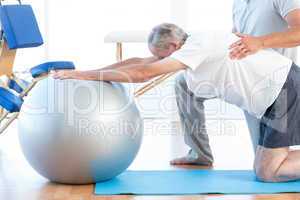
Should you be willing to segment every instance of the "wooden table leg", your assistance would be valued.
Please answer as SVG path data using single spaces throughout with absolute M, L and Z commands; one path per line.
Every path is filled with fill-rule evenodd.
M 171 72 L 171 73 L 163 75 L 154 80 L 147 84 L 143 87 L 137 90 L 134 94 L 135 98 L 137 98 L 141 96 L 150 90 L 154 88 L 163 82 L 170 77 L 176 74 L 176 72 Z
M 122 43 L 120 42 L 117 43 L 116 58 L 118 62 L 122 61 L 123 54 L 122 56 L 123 53 L 122 50 Z

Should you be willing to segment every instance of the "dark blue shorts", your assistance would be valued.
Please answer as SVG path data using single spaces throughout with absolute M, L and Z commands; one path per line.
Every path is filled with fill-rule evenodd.
M 295 64 L 293 64 L 290 70 L 289 74 L 285 83 L 278 97 L 274 103 L 269 107 L 264 115 L 261 120 L 260 125 L 260 134 L 259 145 L 268 148 L 277 148 L 293 146 L 300 145 L 300 98 L 298 94 L 300 93 L 300 68 Z

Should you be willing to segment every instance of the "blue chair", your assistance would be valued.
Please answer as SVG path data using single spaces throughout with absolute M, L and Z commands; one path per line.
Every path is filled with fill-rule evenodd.
M 18 4 L 10 5 L 2 5 L 2 0 L 0 0 L 0 20 L 1 24 L 0 41 L 2 49 L 0 55 L 0 76 L 8 76 L 7 88 L 3 87 L 0 87 L 0 106 L 3 110 L 0 110 L 0 124 L 2 125 L 2 121 L 8 119 L 8 120 L 4 125 L 0 127 L 0 134 L 5 130 L 14 119 L 16 119 L 23 103 L 23 97 L 27 95 L 30 91 L 40 79 L 48 74 L 52 70 L 64 70 L 68 69 L 71 70 L 75 69 L 74 63 L 69 61 L 65 61 L 49 62 L 38 65 L 32 68 L 30 72 L 33 78 L 32 82 L 28 82 L 18 78 L 13 72 L 13 67 L 17 49 L 32 48 L 43 45 L 43 39 L 35 16 L 32 7 L 29 5 L 23 5 L 20 0 L 18 0 Z M 8 117 L 12 112 L 13 116 Z

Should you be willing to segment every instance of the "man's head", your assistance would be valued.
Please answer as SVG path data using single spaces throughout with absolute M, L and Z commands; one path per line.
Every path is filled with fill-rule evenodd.
M 188 36 L 188 34 L 182 29 L 176 25 L 175 24 L 163 23 L 153 28 L 149 36 L 148 40 L 148 44 L 149 48 L 153 55 L 160 58 L 164 58 L 169 56 L 183 45 L 186 40 Z

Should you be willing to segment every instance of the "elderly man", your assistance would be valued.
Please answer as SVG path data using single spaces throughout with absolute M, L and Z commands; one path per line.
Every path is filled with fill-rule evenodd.
M 296 62 L 297 58 L 297 50 L 290 47 L 295 47 L 300 45 L 300 0 L 234 0 L 233 11 L 233 22 L 234 26 L 233 30 L 241 39 L 229 46 L 231 50 L 230 55 L 232 59 L 241 59 L 247 56 L 255 53 L 263 49 L 273 48 L 279 53 L 287 57 Z M 187 156 L 173 160 L 171 164 L 197 164 L 204 165 L 213 163 L 213 158 L 205 128 L 204 107 L 203 103 L 205 99 L 196 98 L 191 95 L 191 106 L 195 111 L 195 104 L 199 108 L 190 115 L 185 114 L 185 117 L 193 118 L 195 116 L 199 116 L 198 126 L 204 128 L 191 131 L 186 131 L 186 139 L 187 143 L 191 148 L 191 150 Z M 250 132 L 254 151 L 261 151 L 260 146 L 257 150 L 258 144 L 258 140 L 260 132 L 260 120 L 245 111 L 245 115 Z M 177 78 L 177 87 L 185 88 L 186 86 L 185 80 L 183 76 Z
M 260 119 L 260 134 L 259 145 L 265 150 L 256 154 L 255 172 L 260 180 L 270 182 L 280 182 L 300 179 L 300 151 L 290 151 L 289 146 L 300 144 L 300 112 L 298 92 L 300 91 L 300 79 L 296 77 L 300 75 L 300 68 L 289 59 L 271 50 L 265 50 L 241 60 L 235 61 L 229 58 L 228 46 L 239 39 L 233 33 L 220 33 L 206 32 L 189 35 L 180 28 L 172 24 L 161 24 L 153 29 L 149 37 L 149 48 L 155 57 L 142 59 L 131 59 L 95 71 L 64 71 L 54 72 L 54 78 L 66 79 L 71 78 L 85 80 L 112 81 L 121 82 L 143 82 L 163 74 L 181 70 L 185 70 L 186 89 L 178 87 L 176 93 L 187 93 L 199 98 L 220 98 L 243 109 L 252 115 Z M 193 118 L 185 117 L 184 112 L 195 112 L 186 104 L 189 100 L 178 97 L 178 103 L 182 122 L 191 129 L 195 121 L 199 120 L 195 114 Z

